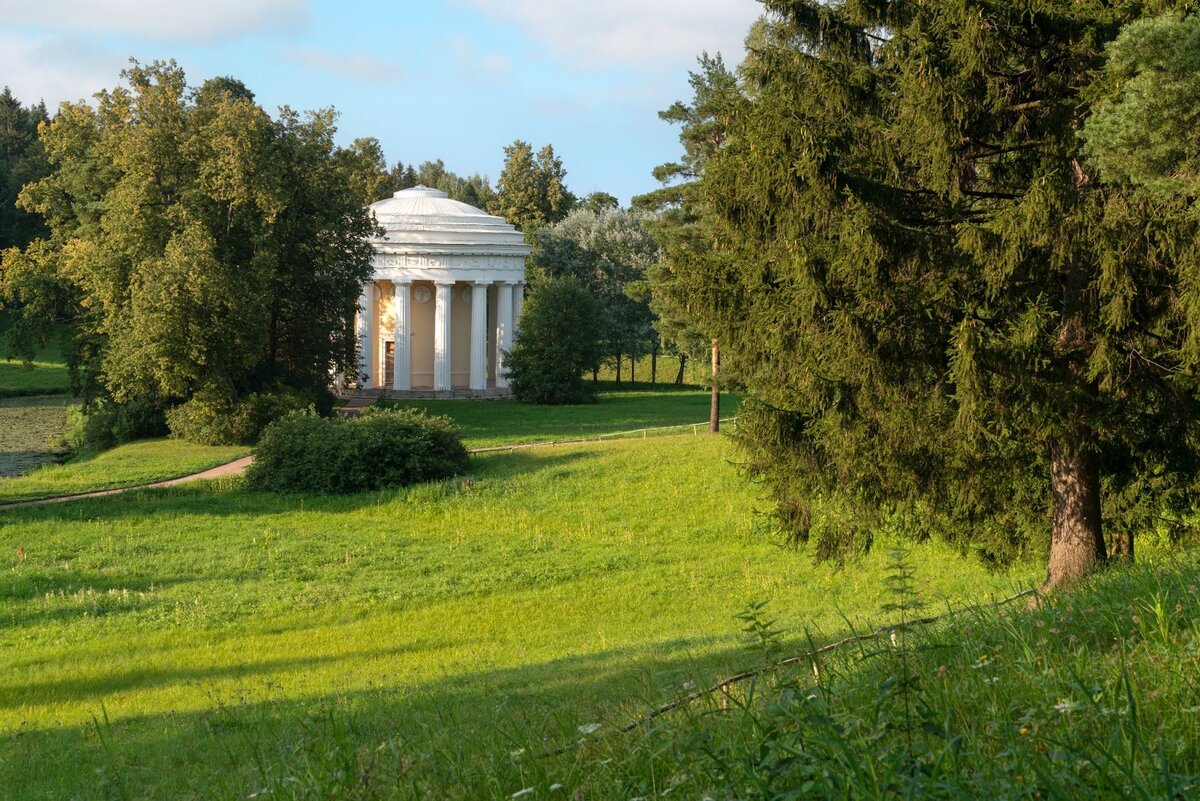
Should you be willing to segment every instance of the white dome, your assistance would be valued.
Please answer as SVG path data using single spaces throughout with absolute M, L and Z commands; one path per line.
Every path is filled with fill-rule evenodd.
M 369 205 L 378 223 L 385 231 L 383 237 L 371 239 L 378 253 L 466 254 L 526 256 L 530 251 L 521 233 L 503 219 L 461 202 L 450 199 L 445 192 L 423 186 L 417 186 L 394 193 L 393 197 Z

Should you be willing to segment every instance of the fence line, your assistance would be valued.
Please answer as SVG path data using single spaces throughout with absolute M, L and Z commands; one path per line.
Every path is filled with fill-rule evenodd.
M 708 421 L 700 423 L 684 424 L 670 426 L 650 427 L 620 432 L 610 432 L 589 437 L 547 441 L 532 443 L 503 445 L 474 448 L 467 450 L 472 454 L 519 450 L 523 449 L 547 447 L 558 445 L 581 444 L 599 442 L 611 439 L 630 439 L 640 437 L 647 440 L 650 432 L 676 431 L 690 428 L 693 436 L 698 435 L 701 425 L 707 432 Z M 719 423 L 736 425 L 739 418 L 735 416 L 727 418 L 720 418 Z
M 1035 588 L 1030 588 L 993 602 L 966 606 L 938 615 L 914 619 L 906 622 L 884 625 L 873 631 L 849 636 L 837 641 L 781 660 L 769 666 L 745 671 L 720 680 L 706 688 L 695 690 L 672 701 L 663 704 L 618 728 L 593 738 L 597 740 L 631 732 L 656 718 L 708 696 L 720 693 L 728 695 L 728 686 L 755 678 L 766 672 L 808 661 L 817 669 L 817 656 L 854 644 L 890 635 L 899 630 L 931 624 L 969 612 L 987 609 L 997 609 L 1016 600 L 1034 595 L 1039 591 Z M 582 741 L 537 754 L 538 759 L 561 755 L 580 748 L 586 741 Z

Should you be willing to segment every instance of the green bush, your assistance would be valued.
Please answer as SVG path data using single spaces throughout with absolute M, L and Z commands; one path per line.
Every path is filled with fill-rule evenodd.
M 577 278 L 566 277 L 551 279 L 537 284 L 530 294 L 521 319 L 521 326 L 513 348 L 506 358 L 506 371 L 514 396 L 522 402 L 547 405 L 579 404 L 594 401 L 594 395 L 581 376 L 599 365 L 603 349 L 602 311 L 599 303 Z
M 460 474 L 468 468 L 468 455 L 456 428 L 448 417 L 430 416 L 423 411 L 410 409 L 393 410 L 370 408 L 355 417 L 335 419 L 321 418 L 312 411 L 292 413 L 266 426 L 255 452 L 255 460 L 247 472 L 247 482 L 252 488 L 278 492 L 307 492 L 325 494 L 347 494 L 446 478 Z
M 291 412 L 303 409 L 313 404 L 314 398 L 309 394 L 293 388 L 281 386 L 267 391 L 250 394 L 234 405 L 225 394 L 214 390 L 203 390 L 188 401 L 169 410 L 166 415 L 167 424 L 173 437 L 200 444 L 215 445 L 229 445 L 255 442 L 264 428 L 273 421 Z
M 123 403 L 118 403 L 109 398 L 100 398 L 93 401 L 81 410 L 70 413 L 65 438 L 69 446 L 76 451 L 85 448 L 110 448 L 122 443 L 142 438 L 161 436 L 167 433 L 167 427 L 161 407 L 153 399 L 142 397 Z

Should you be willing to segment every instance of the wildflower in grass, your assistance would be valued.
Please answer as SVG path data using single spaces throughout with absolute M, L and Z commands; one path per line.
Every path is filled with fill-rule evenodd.
M 1030 730 L 1028 726 L 1021 726 L 1018 730 L 1018 734 L 1021 736 L 1025 736 L 1029 734 Z M 1017 780 L 1020 780 L 1019 776 Z
M 1067 714 L 1077 710 L 1080 708 L 1080 704 L 1069 699 L 1060 699 L 1060 701 L 1053 707 L 1062 714 Z
M 555 791 L 563 789 L 563 785 L 560 783 L 555 783 L 550 785 L 548 789 L 551 791 Z
M 533 787 L 528 787 L 520 790 L 512 794 L 510 797 L 514 799 L 518 798 L 523 797 L 532 793 L 535 791 Z
M 590 724 L 579 725 L 578 730 L 581 734 L 590 735 L 601 729 L 601 724 L 597 723 L 588 723 Z
M 985 685 L 993 685 L 999 682 L 999 676 L 993 676 L 984 680 Z

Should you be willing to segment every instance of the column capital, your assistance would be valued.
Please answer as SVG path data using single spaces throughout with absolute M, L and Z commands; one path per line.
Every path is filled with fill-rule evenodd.
M 391 283 L 395 286 L 410 286 L 414 281 L 410 278 L 392 278 Z
M 436 286 L 441 287 L 453 287 L 457 281 L 454 279 L 438 279 L 434 281 Z

